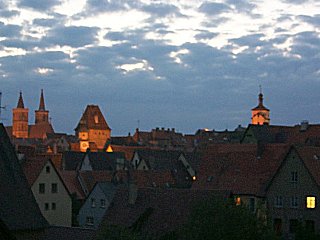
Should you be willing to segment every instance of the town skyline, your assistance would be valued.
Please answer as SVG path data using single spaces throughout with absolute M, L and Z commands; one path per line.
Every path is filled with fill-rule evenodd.
M 11 125 L 11 110 L 16 107 L 19 91 L 23 92 L 25 103 L 30 110 L 30 119 L 33 119 L 33 109 L 37 109 L 40 90 L 44 88 L 46 101 L 55 131 L 72 133 L 87 104 L 94 104 L 100 107 L 115 135 L 125 135 L 137 128 L 150 129 L 157 127 L 174 128 L 183 133 L 192 133 L 201 128 L 222 130 L 233 129 L 239 125 L 247 126 L 250 122 L 250 111 L 258 104 L 259 85 L 262 85 L 266 105 L 270 110 L 271 125 L 295 125 L 306 119 L 311 123 L 318 123 L 320 119 L 318 111 L 320 100 L 317 90 L 320 86 L 319 45 L 320 2 L 313 0 L 305 0 L 241 1 L 228 0 L 214 1 L 169 1 L 165 0 L 107 1 L 79 0 L 76 6 L 69 0 L 44 1 L 40 4 L 35 1 L 21 0 L 0 1 L 0 79 L 3 105 L 8 107 L 2 111 L 3 124 Z

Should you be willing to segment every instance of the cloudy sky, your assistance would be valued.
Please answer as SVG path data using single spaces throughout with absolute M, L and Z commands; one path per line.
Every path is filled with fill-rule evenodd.
M 25 106 L 29 108 L 29 122 L 34 122 L 34 110 L 38 109 L 40 90 L 44 89 L 46 105 L 56 131 L 72 133 L 87 104 L 98 104 L 115 135 L 125 135 L 139 127 L 144 131 L 157 127 L 173 127 L 181 133 L 194 133 L 199 127 L 220 130 L 236 128 L 240 124 L 246 127 L 250 122 L 250 109 L 256 106 L 260 84 L 263 89 L 265 104 L 271 111 L 271 124 L 293 125 L 305 120 L 315 124 L 320 122 L 320 0 L 217 0 L 213 1 L 183 0 L 0 0 L 0 90 L 2 94 L 2 105 L 7 105 L 1 116 L 5 125 L 11 125 L 12 108 L 16 107 L 19 91 L 23 92 Z

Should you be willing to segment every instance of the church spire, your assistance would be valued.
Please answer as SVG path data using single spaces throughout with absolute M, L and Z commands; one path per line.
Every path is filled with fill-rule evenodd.
M 24 108 L 24 104 L 22 96 L 22 92 L 20 90 L 20 94 L 17 106 L 17 108 Z
M 40 98 L 39 111 L 45 111 L 45 106 L 43 93 L 43 89 L 41 89 L 41 94 Z

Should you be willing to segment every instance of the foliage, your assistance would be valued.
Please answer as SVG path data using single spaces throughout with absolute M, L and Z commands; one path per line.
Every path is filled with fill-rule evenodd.
M 264 239 L 277 239 L 269 226 L 266 226 L 264 222 L 258 218 L 244 206 L 235 206 L 234 201 L 225 201 L 214 199 L 216 200 L 205 201 L 194 206 L 189 219 L 182 233 L 182 239 L 190 239 L 195 240 L 199 239 L 203 240 L 210 239 L 224 240 L 235 239 L 249 240 Z

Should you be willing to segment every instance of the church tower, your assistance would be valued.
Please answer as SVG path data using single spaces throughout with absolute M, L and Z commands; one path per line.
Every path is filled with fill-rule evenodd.
M 12 131 L 12 135 L 17 138 L 28 138 L 28 111 L 30 111 L 26 108 L 24 108 L 24 104 L 22 96 L 22 92 L 20 92 L 20 94 L 18 102 L 17 107 L 13 109 L 13 118 Z
M 257 107 L 253 108 L 252 111 L 252 119 L 251 117 L 252 122 L 251 123 L 255 125 L 261 125 L 265 124 L 269 125 L 270 123 L 270 119 L 269 114 L 270 110 L 263 105 L 263 96 L 261 88 L 261 85 L 260 87 L 259 102 Z
M 49 123 L 49 111 L 45 110 L 45 104 L 44 100 L 43 89 L 41 89 L 41 93 L 40 100 L 39 109 L 35 111 L 35 124 L 45 123 Z

